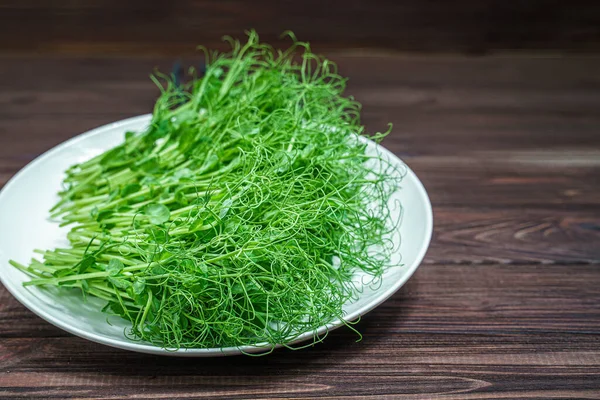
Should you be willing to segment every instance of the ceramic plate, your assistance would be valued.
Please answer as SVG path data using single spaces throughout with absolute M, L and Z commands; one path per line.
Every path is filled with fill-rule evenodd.
M 60 228 L 57 223 L 50 220 L 48 210 L 56 203 L 64 172 L 71 164 L 82 162 L 122 142 L 126 131 L 142 131 L 149 123 L 151 115 L 143 115 L 113 123 L 93 130 L 65 142 L 42 155 L 25 167 L 6 184 L 0 193 L 0 278 L 5 287 L 24 305 L 43 319 L 73 334 L 102 344 L 139 352 L 176 356 L 217 356 L 238 354 L 242 352 L 263 352 L 271 347 L 257 346 L 168 350 L 142 342 L 137 342 L 127 339 L 124 334 L 130 323 L 117 317 L 108 318 L 101 310 L 104 302 L 93 298 L 83 303 L 79 293 L 57 288 L 44 289 L 21 286 L 29 277 L 7 263 L 11 258 L 25 264 L 32 258 L 34 249 L 50 249 L 67 245 L 66 234 L 70 227 Z M 390 265 L 400 265 L 389 268 L 379 285 L 366 285 L 358 300 L 345 305 L 346 320 L 354 320 L 371 310 L 391 296 L 409 279 L 421 262 L 428 247 L 432 231 L 432 210 L 426 191 L 414 173 L 399 159 L 381 146 L 369 142 L 368 151 L 378 151 L 405 174 L 401 185 L 393 197 L 395 214 L 402 213 L 402 222 L 394 240 L 399 249 L 394 260 L 390 260 Z M 321 335 L 342 325 L 341 321 L 337 320 L 319 329 L 317 334 Z M 316 332 L 307 332 L 298 338 L 294 343 L 312 339 Z M 397 207 L 398 199 L 403 207 Z

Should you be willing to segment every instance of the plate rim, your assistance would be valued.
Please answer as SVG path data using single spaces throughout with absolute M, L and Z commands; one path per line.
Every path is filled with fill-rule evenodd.
M 189 357 L 209 357 L 239 355 L 245 353 L 266 353 L 285 346 L 280 344 L 274 346 L 262 344 L 219 348 L 191 348 L 167 349 L 149 344 L 130 342 L 123 342 L 70 325 L 39 308 L 30 305 L 25 294 L 15 288 L 0 273 L 0 281 L 7 290 L 26 308 L 44 320 L 65 331 L 82 338 L 101 344 L 120 349 L 158 355 Z M 424 200 L 425 216 L 424 220 L 425 238 L 413 262 L 407 266 L 406 272 L 384 292 L 362 307 L 344 317 L 345 321 L 353 321 L 363 316 L 387 300 L 407 282 L 421 264 L 430 245 L 433 231 L 433 212 L 430 199 L 426 190 L 419 178 L 405 162 L 385 147 L 375 143 L 378 149 L 385 153 L 392 160 L 397 161 L 406 166 L 406 173 L 404 179 L 409 178 L 413 181 L 420 196 Z M 0 202 L 16 181 L 30 169 L 64 148 L 71 146 L 92 136 L 99 135 L 108 130 L 119 129 L 125 125 L 139 123 L 150 123 L 153 114 L 144 114 L 109 123 L 92 129 L 71 138 L 51 148 L 32 160 L 9 179 L 0 191 Z M 321 336 L 344 325 L 343 321 L 336 319 L 314 331 L 306 332 L 287 344 L 289 346 L 309 339 L 316 336 Z M 363 137 L 366 141 L 372 141 Z

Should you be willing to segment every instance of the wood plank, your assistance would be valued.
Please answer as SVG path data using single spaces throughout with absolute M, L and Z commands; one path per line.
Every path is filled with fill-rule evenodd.
M 74 369 L 90 363 L 80 370 L 51 368 L 34 372 L 13 371 L 0 377 L 2 398 L 52 398 L 104 399 L 127 398 L 145 399 L 170 397 L 183 398 L 344 398 L 383 395 L 404 399 L 440 398 L 447 399 L 477 399 L 572 398 L 595 399 L 600 370 L 597 350 L 582 352 L 556 349 L 561 345 L 540 339 L 532 345 L 553 346 L 548 351 L 534 352 L 531 345 L 508 337 L 505 345 L 484 339 L 470 342 L 427 340 L 408 335 L 405 340 L 385 344 L 411 348 L 382 364 L 379 358 L 386 348 L 368 358 L 361 353 L 312 354 L 292 360 L 291 354 L 277 361 L 240 359 L 211 361 L 160 359 L 141 356 L 123 357 L 120 363 L 98 363 L 88 360 L 94 353 L 85 352 L 79 357 L 70 358 Z M 48 351 L 65 351 L 65 345 L 55 348 L 51 345 L 46 347 L 32 365 L 49 362 Z M 95 373 L 91 366 L 101 369 Z
M 583 140 L 595 142 L 595 124 L 598 120 L 597 106 L 600 102 L 600 76 L 595 73 L 600 66 L 600 57 L 576 57 L 568 58 L 546 57 L 535 58 L 515 57 L 382 57 L 370 52 L 358 55 L 329 53 L 340 64 L 340 72 L 350 78 L 348 92 L 364 104 L 364 116 L 371 130 L 384 128 L 389 121 L 394 123 L 404 142 L 417 140 L 421 136 L 425 142 L 437 134 L 437 145 L 427 152 L 458 150 L 467 138 L 482 149 L 496 148 L 504 142 L 508 145 L 522 144 L 528 148 L 559 138 L 559 143 L 545 143 L 556 146 L 575 144 Z M 148 112 L 157 93 L 148 76 L 156 66 L 169 73 L 174 58 L 124 58 L 0 57 L 0 86 L 4 89 L 0 97 L 0 115 L 7 117 L 71 113 L 75 118 L 80 114 L 103 114 L 130 109 L 134 112 Z M 193 64 L 200 63 L 198 57 L 186 59 Z M 425 150 L 418 146 L 419 155 Z
M 285 30 L 292 29 L 304 40 L 310 40 L 316 48 L 339 47 L 364 47 L 411 51 L 458 51 L 479 53 L 499 49 L 556 49 L 597 51 L 600 47 L 600 8 L 596 1 L 572 0 L 568 3 L 545 0 L 532 0 L 525 2 L 500 2 L 492 0 L 461 0 L 450 3 L 440 2 L 374 0 L 369 2 L 332 0 L 326 4 L 313 0 L 305 0 L 301 7 L 288 1 L 259 0 L 251 3 L 237 0 L 225 2 L 210 0 L 201 1 L 185 0 L 172 3 L 157 3 L 138 0 L 123 2 L 112 0 L 57 1 L 42 3 L 33 0 L 3 1 L 0 16 L 0 47 L 16 51 L 34 51 L 82 53 L 176 53 L 190 51 L 198 44 L 218 44 L 223 35 L 241 35 L 244 30 L 254 27 L 272 42 Z
M 554 208 L 566 210 L 584 208 L 597 210 L 600 199 L 599 182 L 600 170 L 599 159 L 595 154 L 579 153 L 571 158 L 538 152 L 524 152 L 522 156 L 517 153 L 498 154 L 493 152 L 487 157 L 425 157 L 403 158 L 423 182 L 434 206 L 473 207 L 510 207 L 523 209 L 532 208 Z
M 63 334 L 49 335 L 44 322 L 36 328 L 19 315 L 21 306 L 1 295 L 0 316 L 12 315 L 11 324 L 16 330 L 7 336 L 5 321 L 0 346 L 0 395 L 4 398 L 161 398 L 167 396 L 241 398 L 292 398 L 324 396 L 334 398 L 378 394 L 407 399 L 440 398 L 451 399 L 510 398 L 595 398 L 600 380 L 600 312 L 597 307 L 600 296 L 598 267 L 589 265 L 485 265 L 424 265 L 398 294 L 363 318 L 357 328 L 364 334 L 362 342 L 356 343 L 356 335 L 346 328 L 332 332 L 325 342 L 310 349 L 294 352 L 282 349 L 266 358 L 242 357 L 202 360 L 150 356 L 117 350 Z
M 334 57 L 352 81 L 348 91 L 364 104 L 364 122 L 370 131 L 383 129 L 390 120 L 396 128 L 383 144 L 407 161 L 426 184 L 435 206 L 548 207 L 593 207 L 599 203 L 600 115 L 597 111 L 600 101 L 600 57 L 550 58 L 500 57 L 469 58 L 459 57 L 378 57 L 369 53 L 358 56 L 339 54 Z M 0 185 L 32 158 L 63 140 L 101 124 L 149 111 L 157 92 L 146 76 L 157 65 L 170 69 L 166 58 L 38 58 L 4 57 L 0 66 L 0 117 L 0 136 L 12 145 L 0 148 Z
M 424 264 L 399 292 L 367 316 L 362 323 L 361 330 L 365 336 L 385 336 L 409 332 L 420 333 L 482 335 L 539 334 L 555 333 L 600 334 L 600 309 L 596 306 L 600 300 L 600 267 L 596 265 L 566 264 L 558 265 L 524 264 L 515 265 L 497 264 L 476 265 L 464 264 Z M 2 289 L 0 293 L 0 321 L 4 324 L 0 336 L 4 338 L 70 336 L 33 315 Z M 357 337 L 351 331 L 339 334 Z
M 407 161 L 426 185 L 434 205 L 435 231 L 429 254 L 413 278 L 393 297 L 367 315 L 357 326 L 364 336 L 361 343 L 349 329 L 334 330 L 325 342 L 302 352 L 278 351 L 267 358 L 238 357 L 206 361 L 153 357 L 113 349 L 76 338 L 48 324 L 21 306 L 3 287 L 0 292 L 0 398 L 279 398 L 369 398 L 380 395 L 404 399 L 502 399 L 597 398 L 600 381 L 600 226 L 597 219 L 600 200 L 600 113 L 599 57 L 536 58 L 526 57 L 384 57 L 367 54 L 335 54 L 341 70 L 351 78 L 348 92 L 364 103 L 364 123 L 373 131 L 392 121 L 396 128 L 384 144 Z M 0 185 L 37 155 L 76 134 L 111 121 L 146 112 L 151 108 L 156 92 L 146 76 L 156 64 L 168 69 L 172 60 L 162 57 L 134 58 L 0 57 Z
M 424 262 L 430 264 L 473 263 L 477 264 L 504 263 L 520 264 L 533 263 L 553 264 L 570 263 L 600 263 L 600 225 L 597 211 L 568 211 L 552 209 L 532 209 L 523 207 L 494 209 L 486 208 L 471 208 L 437 207 L 434 211 L 434 233 L 432 242 Z

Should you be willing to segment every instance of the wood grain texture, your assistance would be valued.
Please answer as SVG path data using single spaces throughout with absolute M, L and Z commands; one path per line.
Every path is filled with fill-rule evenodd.
M 434 205 L 455 206 L 521 207 L 536 208 L 549 206 L 554 208 L 593 207 L 600 202 L 600 127 L 600 57 L 562 58 L 493 57 L 479 58 L 451 57 L 390 57 L 333 55 L 342 73 L 350 77 L 348 92 L 364 104 L 364 122 L 370 131 L 385 129 L 389 121 L 395 125 L 394 132 L 383 144 L 403 158 L 418 174 L 430 190 Z M 171 65 L 169 59 L 155 58 L 17 58 L 5 57 L 0 60 L 0 136 L 13 145 L 0 148 L 0 183 L 4 183 L 12 171 L 25 164 L 35 156 L 68 138 L 99 125 L 150 111 L 157 92 L 146 76 L 156 67 L 169 72 Z M 537 190 L 530 190 L 533 182 Z
M 183 398 L 307 398 L 324 397 L 347 398 L 363 396 L 386 395 L 404 399 L 579 398 L 597 398 L 600 375 L 600 294 L 597 267 L 588 265 L 480 265 L 424 265 L 396 295 L 364 318 L 358 326 L 364 339 L 356 344 L 356 335 L 345 328 L 332 332 L 325 343 L 297 352 L 282 350 L 264 358 L 238 357 L 206 360 L 178 359 L 137 354 L 109 348 L 72 337 L 40 320 L 10 297 L 3 301 L 0 315 L 10 316 L 10 328 L 4 322 L 0 337 L 0 397 L 5 398 L 134 398 L 143 399 L 172 397 Z
M 423 264 L 401 291 L 362 319 L 358 326 L 364 337 L 360 343 L 349 329 L 334 330 L 323 344 L 297 352 L 282 350 L 263 358 L 240 357 L 205 360 L 185 360 L 148 356 L 113 349 L 76 338 L 43 321 L 21 306 L 4 288 L 0 288 L 0 399 L 52 398 L 103 399 L 222 398 L 377 398 L 381 396 L 403 399 L 597 399 L 600 395 L 600 106 L 600 57 L 525 57 L 387 56 L 338 52 L 332 55 L 350 80 L 348 91 L 364 104 L 364 123 L 370 131 L 384 129 L 388 121 L 394 122 L 394 133 L 383 143 L 411 166 L 427 187 L 434 207 L 434 239 Z M 33 158 L 68 138 L 105 123 L 150 111 L 157 92 L 146 76 L 156 66 L 168 71 L 174 59 L 162 57 L 70 57 L 4 56 L 0 58 L 0 186 Z M 198 58 L 188 57 L 186 62 L 197 63 Z
M 259 0 L 251 2 L 236 0 L 182 0 L 169 2 L 96 0 L 38 2 L 34 0 L 9 0 L 0 3 L 0 47 L 16 51 L 42 51 L 87 54 L 91 53 L 190 53 L 196 44 L 218 45 L 223 35 L 241 35 L 245 29 L 255 28 L 272 43 L 285 30 L 294 30 L 301 39 L 310 41 L 316 48 L 363 47 L 410 51 L 452 51 L 480 53 L 501 49 L 554 49 L 570 51 L 600 51 L 600 5 L 594 0 L 574 0 L 563 2 L 549 0 L 509 1 L 487 0 L 428 1 L 408 0 L 333 0 L 325 1 L 306 0 L 301 3 L 287 0 Z

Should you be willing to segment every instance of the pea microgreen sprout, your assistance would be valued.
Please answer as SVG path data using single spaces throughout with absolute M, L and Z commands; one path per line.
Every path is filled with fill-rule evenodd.
M 366 142 L 357 138 L 365 133 L 359 121 L 360 104 L 343 95 L 346 82 L 333 62 L 312 53 L 308 44 L 296 41 L 284 52 L 260 42 L 256 32 L 249 32 L 246 44 L 227 38 L 233 49 L 227 53 L 206 52 L 206 74 L 180 87 L 162 74 L 152 77 L 162 91 L 155 105 L 150 126 L 141 133 L 128 132 L 123 143 L 98 156 L 67 169 L 59 201 L 50 214 L 69 227 L 69 247 L 37 251 L 43 260 L 34 260 L 28 265 L 10 262 L 33 278 L 24 285 L 57 286 L 106 300 L 105 312 L 126 318 L 132 324 L 127 336 L 169 349 L 198 348 L 289 343 L 303 333 L 313 331 L 337 318 L 344 319 L 343 305 L 356 298 L 360 289 L 351 279 L 358 270 L 377 279 L 384 273 L 392 250 L 385 242 L 398 221 L 391 221 L 389 198 L 399 185 L 399 175 L 383 156 L 366 153 Z M 370 137 L 379 142 L 387 133 Z

